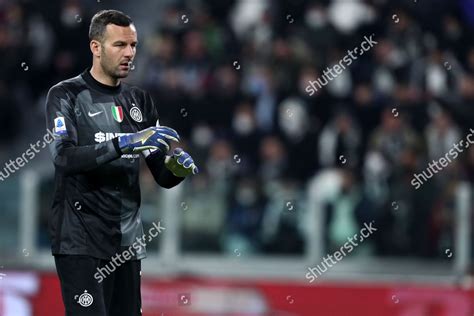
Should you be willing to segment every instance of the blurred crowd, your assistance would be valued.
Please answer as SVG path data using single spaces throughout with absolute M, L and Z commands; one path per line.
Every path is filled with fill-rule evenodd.
M 453 243 L 457 189 L 461 182 L 474 182 L 474 145 L 468 148 L 446 168 L 416 190 L 411 183 L 413 176 L 444 155 L 474 127 L 474 0 L 391 1 L 385 0 L 347 1 L 329 0 L 259 1 L 239 0 L 203 1 L 171 1 L 154 21 L 155 15 L 145 16 L 153 21 L 154 28 L 146 38 L 139 38 L 136 84 L 150 92 L 157 106 L 161 124 L 174 127 L 179 131 L 202 172 L 188 181 L 185 197 L 193 211 L 183 214 L 183 248 L 190 251 L 232 252 L 237 248 L 246 253 L 273 253 L 302 254 L 311 225 L 309 196 L 317 194 L 323 202 L 317 211 L 324 213 L 324 233 L 326 251 L 337 249 L 366 222 L 376 220 L 378 231 L 356 254 L 441 257 Z M 39 5 L 29 1 L 15 2 L 0 0 L 0 49 L 2 53 L 0 83 L 0 148 L 4 149 L 18 136 L 19 126 L 28 129 L 28 112 L 42 113 L 45 92 L 53 83 L 77 75 L 91 63 L 87 41 L 87 25 L 97 8 L 85 8 L 80 1 L 48 1 Z M 371 34 L 378 43 L 312 96 L 304 89 L 313 81 Z M 144 183 L 150 183 L 149 174 L 143 171 Z M 25 71 L 23 61 L 31 68 Z

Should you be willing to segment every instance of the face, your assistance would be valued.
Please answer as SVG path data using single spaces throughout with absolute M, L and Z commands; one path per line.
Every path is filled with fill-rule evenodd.
M 112 24 L 107 24 L 104 38 L 100 46 L 100 65 L 104 73 L 114 79 L 123 78 L 127 77 L 130 71 L 131 63 L 133 60 L 136 53 L 137 37 L 135 26 L 132 24 L 128 26 L 124 27 Z

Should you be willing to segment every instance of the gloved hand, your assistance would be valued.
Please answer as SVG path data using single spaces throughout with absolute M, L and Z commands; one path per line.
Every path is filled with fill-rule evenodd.
M 198 167 L 195 165 L 193 160 L 191 156 L 180 148 L 176 148 L 174 151 L 172 156 L 166 156 L 165 160 L 165 164 L 166 168 L 172 172 L 175 176 L 180 177 L 185 177 L 191 174 L 197 174 L 199 171 Z
M 148 149 L 151 150 L 159 150 L 165 154 L 169 149 L 169 144 L 170 140 L 178 142 L 179 140 L 179 135 L 174 129 L 163 126 L 159 127 L 151 127 L 135 133 L 123 136 L 119 136 L 118 140 L 119 146 L 121 150 L 124 154 L 141 152 Z

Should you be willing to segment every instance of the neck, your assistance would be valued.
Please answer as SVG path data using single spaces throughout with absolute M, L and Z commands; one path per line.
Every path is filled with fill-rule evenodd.
M 111 77 L 107 75 L 103 72 L 102 68 L 95 65 L 93 65 L 90 71 L 91 76 L 96 80 L 105 85 L 114 86 L 118 86 L 120 82 L 120 79 Z

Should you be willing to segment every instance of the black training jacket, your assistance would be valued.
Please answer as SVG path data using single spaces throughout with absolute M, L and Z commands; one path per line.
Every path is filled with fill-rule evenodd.
M 139 154 L 122 154 L 118 145 L 118 136 L 122 134 L 133 133 L 155 125 L 158 118 L 157 111 L 149 94 L 141 89 L 122 82 L 115 87 L 105 85 L 95 80 L 88 69 L 78 76 L 61 82 L 49 89 L 46 104 L 46 126 L 55 134 L 55 140 L 49 145 L 55 168 L 55 183 L 49 227 L 53 254 L 87 255 L 106 260 L 130 247 L 135 259 L 143 259 L 146 255 L 146 249 L 136 242 L 144 233 L 139 209 L 140 203 L 139 172 Z M 157 151 L 148 155 L 145 160 L 157 183 L 163 187 L 170 188 L 181 182 L 183 178 L 176 177 L 164 167 L 164 154 Z

